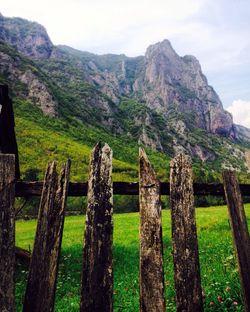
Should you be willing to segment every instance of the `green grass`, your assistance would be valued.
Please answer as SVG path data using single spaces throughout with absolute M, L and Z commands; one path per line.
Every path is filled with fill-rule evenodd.
M 233 250 L 232 239 L 227 214 L 226 206 L 199 209 L 196 210 L 203 291 L 205 295 L 205 311 L 243 311 L 241 293 L 235 255 Z M 139 289 L 138 284 L 139 262 L 139 213 L 114 214 L 114 243 L 113 247 L 114 259 L 114 311 L 139 311 Z M 79 311 L 80 278 L 82 255 L 82 242 L 85 218 L 82 216 L 66 217 L 64 232 L 56 299 L 56 306 L 55 311 Z M 167 307 L 168 311 L 175 311 L 174 300 L 173 275 L 170 232 L 170 211 L 163 211 L 163 226 L 164 248 L 165 276 Z M 36 224 L 36 220 L 30 221 L 17 221 L 16 230 L 16 239 L 17 245 L 27 249 L 32 247 Z M 19 264 L 17 272 L 16 290 L 17 306 L 17 311 L 21 311 L 21 306 L 27 275 L 27 269 Z M 245 206 L 249 226 L 250 224 L 250 203 Z

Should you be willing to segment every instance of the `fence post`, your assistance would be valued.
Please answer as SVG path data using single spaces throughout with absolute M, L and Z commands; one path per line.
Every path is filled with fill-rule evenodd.
M 242 199 L 239 186 L 235 172 L 225 170 L 223 173 L 223 177 L 225 194 L 229 213 L 229 217 L 233 235 L 235 248 L 240 276 L 245 306 L 245 311 L 250 312 L 250 239 L 248 229 L 247 222 Z
M 175 286 L 176 292 L 176 307 L 177 311 L 195 312 L 199 312 L 203 311 L 202 295 L 200 273 L 197 235 L 196 232 L 196 227 L 194 203 L 192 173 L 192 166 L 190 158 L 182 154 L 180 154 L 171 161 L 170 180 L 170 202 L 171 208 L 172 230 L 173 253 Z
M 12 106 L 12 101 L 8 95 L 8 85 L 0 85 L 0 152 L 6 154 L 15 154 L 15 175 L 16 179 L 20 179 L 20 171 L 19 164 L 18 151 L 14 127 L 15 127 L 13 107 Z
M 160 185 L 160 184 L 143 148 L 139 150 L 139 162 L 140 166 L 139 175 L 139 189 L 140 211 L 140 312 L 161 312 L 165 311 L 164 286 L 163 254 L 162 230 L 161 217 Z
M 42 194 L 40 203 L 37 227 L 35 241 L 31 261 L 24 303 L 23 312 L 51 312 L 54 308 L 54 303 L 57 277 L 64 221 L 64 214 L 66 202 L 69 181 L 70 167 L 70 160 L 61 169 L 59 179 L 57 176 L 55 162 L 49 163 L 46 171 Z
M 14 281 L 15 259 L 15 222 L 14 218 L 15 214 L 14 210 L 15 192 L 15 155 L 0 154 L 0 311 L 7 312 L 15 312 L 15 290 Z
M 112 218 L 113 206 L 112 199 L 113 193 L 111 176 L 112 172 L 112 151 L 106 143 L 102 149 L 100 142 L 95 147 L 92 152 L 90 163 L 90 171 L 88 183 L 88 200 L 86 216 L 86 220 L 84 238 L 83 261 L 81 295 L 81 303 L 80 312 L 111 312 L 113 307 L 112 301 L 113 289 L 112 256 L 112 241 L 113 229 Z

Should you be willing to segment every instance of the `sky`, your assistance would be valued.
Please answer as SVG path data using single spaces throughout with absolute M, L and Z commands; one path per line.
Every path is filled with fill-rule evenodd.
M 0 0 L 0 11 L 4 16 L 11 17 L 16 16 L 38 22 L 44 26 L 54 44 L 65 44 L 78 49 L 99 54 L 112 53 L 130 56 L 144 55 L 148 46 L 164 39 L 169 39 L 177 53 L 182 56 L 188 54 L 195 55 L 201 63 L 202 69 L 208 80 L 220 97 L 225 108 L 233 114 L 234 122 L 250 127 L 250 0 L 100 0 L 7 0 Z

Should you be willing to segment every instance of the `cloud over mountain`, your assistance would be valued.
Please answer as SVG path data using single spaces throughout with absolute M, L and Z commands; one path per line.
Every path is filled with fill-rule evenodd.
M 233 119 L 236 124 L 239 124 L 244 126 L 250 128 L 250 101 L 246 101 L 239 99 L 239 100 L 232 101 L 234 102 L 226 109 L 233 115 Z

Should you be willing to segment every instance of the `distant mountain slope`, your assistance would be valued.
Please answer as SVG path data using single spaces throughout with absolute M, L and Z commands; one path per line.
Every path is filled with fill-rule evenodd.
M 93 127 L 89 127 L 72 118 L 71 122 L 62 118 L 50 118 L 44 115 L 37 107 L 26 101 L 18 99 L 14 99 L 16 131 L 20 157 L 20 163 L 22 171 L 22 178 L 27 178 L 32 171 L 37 174 L 39 179 L 42 179 L 46 165 L 49 160 L 64 161 L 69 157 L 72 161 L 71 180 L 76 181 L 85 181 L 88 177 L 88 167 L 90 155 L 92 149 L 98 141 L 108 142 L 112 148 L 114 153 L 113 166 L 113 181 L 138 181 L 138 168 L 137 164 L 138 154 L 138 148 L 136 141 L 132 141 L 125 137 L 114 137 L 109 133 Z M 164 179 L 169 162 L 169 157 L 158 152 L 148 149 L 147 151 L 157 171 L 159 178 Z
M 53 50 L 53 45 L 51 41 L 48 36 L 46 29 L 41 25 L 35 22 L 30 22 L 26 20 L 19 18 L 5 18 L 0 13 L 0 38 L 4 41 L 16 47 L 18 51 L 26 55 L 37 59 L 42 58 L 46 58 L 50 57 Z
M 217 176 L 221 167 L 234 168 L 243 172 L 247 171 L 245 151 L 250 145 L 250 130 L 233 124 L 231 115 L 223 109 L 222 103 L 213 88 L 209 86 L 198 61 L 192 56 L 179 57 L 167 39 L 148 48 L 145 56 L 131 58 L 124 55 L 97 55 L 76 50 L 66 46 L 53 46 L 45 29 L 41 25 L 18 18 L 6 18 L 0 15 L 0 82 L 9 84 L 13 97 L 35 104 L 46 115 L 57 119 L 64 124 L 65 129 L 74 125 L 75 132 L 84 130 L 87 137 L 94 133 L 95 140 L 101 134 L 111 141 L 114 136 L 117 145 L 123 144 L 124 140 L 131 143 L 135 148 L 138 143 L 158 151 L 160 159 L 172 157 L 180 151 L 190 154 L 198 166 L 211 170 L 211 178 Z M 117 148 L 118 160 L 124 157 Z M 70 135 L 72 139 L 79 136 L 71 131 Z M 17 116 L 22 118 L 20 109 Z

